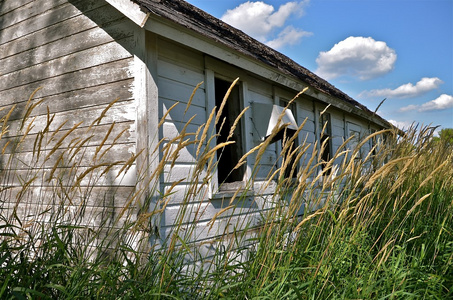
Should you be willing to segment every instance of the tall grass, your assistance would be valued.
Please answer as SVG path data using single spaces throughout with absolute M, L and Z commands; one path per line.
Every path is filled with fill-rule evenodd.
M 204 257 L 196 240 L 198 223 L 203 217 L 212 175 L 216 168 L 215 153 L 230 142 L 210 148 L 216 136 L 211 130 L 218 121 L 213 110 L 205 124 L 196 132 L 187 132 L 188 125 L 172 140 L 161 140 L 151 156 L 159 152 L 160 159 L 155 169 L 140 168 L 137 162 L 144 153 L 131 154 L 129 159 L 116 160 L 115 152 L 125 132 L 119 125 L 102 123 L 113 103 L 89 124 L 60 121 L 53 115 L 35 116 L 34 109 L 43 103 L 33 101 L 33 95 L 20 112 L 14 106 L 1 117 L 0 264 L 0 298 L 100 298 L 169 298 L 200 299 L 217 298 L 320 299 L 341 298 L 350 299 L 451 298 L 453 294 L 453 165 L 452 148 L 432 140 L 433 131 L 429 128 L 411 129 L 402 137 L 395 131 L 378 132 L 365 138 L 354 151 L 348 151 L 346 140 L 321 173 L 320 149 L 327 145 L 299 145 L 295 150 L 291 141 L 296 135 L 286 137 L 280 159 L 282 163 L 274 168 L 259 188 L 254 185 L 261 159 L 272 137 L 245 154 L 240 164 L 252 156 L 256 161 L 249 181 L 240 189 L 232 193 L 227 205 L 211 218 L 205 229 L 216 233 L 208 242 L 216 247 Z M 184 147 L 195 149 L 197 165 L 191 172 L 189 187 L 179 199 L 181 208 L 168 235 L 159 238 L 159 217 L 174 199 L 178 182 L 164 192 L 158 185 L 168 166 L 175 166 Z M 135 167 L 138 171 L 137 187 L 126 189 L 113 185 Z M 263 207 L 259 221 L 245 203 L 252 191 Z M 385 135 L 387 139 L 367 154 L 359 149 L 370 140 Z M 296 173 L 297 180 L 286 178 L 287 168 Z M 236 226 L 233 231 L 219 225 L 227 222 Z M 232 215 L 242 213 L 242 222 L 235 221 Z M 120 204 L 110 201 L 111 197 L 122 198 Z

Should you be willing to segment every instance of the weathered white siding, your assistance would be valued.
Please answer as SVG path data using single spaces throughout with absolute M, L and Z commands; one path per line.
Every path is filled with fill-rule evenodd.
M 277 162 L 278 158 L 277 148 L 277 144 L 276 143 L 269 145 L 257 163 L 260 165 L 256 165 L 256 153 L 247 160 L 252 169 L 255 168 L 256 173 L 255 180 L 262 181 L 266 179 L 278 166 Z M 247 105 L 254 109 L 253 103 L 272 105 L 274 104 L 274 95 L 272 85 L 267 82 L 260 80 L 255 77 L 247 77 L 248 87 L 248 94 Z M 251 133 L 249 133 L 249 139 L 251 142 L 250 149 L 258 145 L 262 142 L 259 137 L 253 117 L 250 119 L 245 121 L 251 123 Z M 254 115 L 252 116 L 256 117 L 258 116 Z
M 102 150 L 112 147 L 100 162 L 127 161 L 136 151 L 135 119 L 136 111 L 133 94 L 134 80 L 133 58 L 136 26 L 103 0 L 78 1 L 64 0 L 51 0 L 43 1 L 19 0 L 0 2 L 0 108 L 5 113 L 15 104 L 14 113 L 10 116 L 8 136 L 2 138 L 2 148 L 18 134 L 27 101 L 34 89 L 41 88 L 33 97 L 33 103 L 44 101 L 30 113 L 25 129 L 33 118 L 34 127 L 30 130 L 23 146 L 15 154 L 21 161 L 14 166 L 15 178 L 2 178 L 3 183 L 15 187 L 0 194 L 5 208 L 14 206 L 21 183 L 17 178 L 29 176 L 31 166 L 36 173 L 36 165 L 48 174 L 58 162 L 58 154 L 70 147 L 75 138 L 86 138 L 88 127 L 114 99 L 118 100 L 93 130 L 91 139 L 73 159 L 79 161 L 79 173 L 89 168 L 97 148 L 103 143 Z M 87 210 L 92 212 L 92 221 L 101 222 L 104 218 L 96 219 L 97 214 L 114 218 L 135 186 L 135 166 L 125 178 L 115 177 L 122 167 L 120 163 L 104 175 L 99 169 L 99 181 L 91 181 L 87 178 L 81 181 L 81 186 L 92 186 L 92 196 L 87 203 Z M 49 154 L 58 141 L 76 124 L 83 121 L 59 147 L 49 160 L 34 165 L 33 149 L 35 140 L 48 123 L 48 114 L 55 116 L 49 129 L 49 136 L 58 131 L 52 140 L 41 145 L 42 156 Z M 33 193 L 52 196 L 49 182 L 44 178 L 38 178 L 31 183 L 32 188 L 28 200 L 32 204 L 34 200 Z M 11 142 L 5 149 L 2 159 L 4 164 L 11 155 Z M 117 123 L 106 140 L 106 135 L 113 123 Z M 30 207 L 21 207 L 24 211 Z M 108 207 L 110 212 L 104 213 Z
M 253 180 L 253 185 L 233 202 L 231 192 L 219 191 L 216 171 L 208 172 L 204 164 L 194 183 L 193 171 L 199 164 L 198 150 L 204 151 L 207 140 L 199 147 L 198 141 L 215 103 L 215 78 L 231 82 L 238 77 L 241 106 L 250 108 L 243 116 L 242 137 L 244 154 L 261 143 L 253 115 L 253 104 L 280 105 L 281 100 L 288 101 L 307 85 L 295 77 L 289 76 L 260 62 L 160 17 L 152 15 L 143 29 L 104 0 L 0 0 L 0 108 L 5 112 L 16 106 L 9 119 L 8 135 L 1 139 L 0 168 L 11 158 L 13 142 L 20 134 L 17 130 L 30 126 L 25 142 L 17 151 L 18 163 L 11 167 L 17 177 L 0 178 L 0 182 L 12 188 L 0 190 L 1 210 L 13 207 L 21 197 L 21 187 L 32 169 L 40 168 L 44 175 L 31 181 L 27 205 L 20 207 L 18 214 L 26 214 L 44 196 L 54 200 L 52 185 L 46 176 L 56 170 L 70 170 L 61 179 L 72 180 L 78 176 L 58 155 L 71 147 L 79 139 L 92 135 L 81 151 L 74 154 L 73 159 L 79 161 L 79 173 L 88 170 L 93 163 L 104 163 L 114 160 L 120 162 L 107 171 L 94 170 L 99 179 L 85 178 L 79 182 L 82 188 L 71 195 L 74 202 L 87 201 L 87 210 L 94 225 L 114 219 L 125 205 L 125 201 L 135 189 L 137 175 L 149 175 L 161 167 L 162 175 L 152 185 L 155 189 L 151 202 L 167 205 L 159 219 L 153 215 L 153 226 L 160 227 L 160 238 L 172 237 L 175 228 L 190 241 L 204 241 L 198 250 L 203 256 L 216 251 L 216 237 L 232 231 L 260 227 L 264 211 L 277 204 L 271 202 L 276 184 L 265 185 L 265 179 L 281 166 L 281 142 L 270 144 L 258 162 L 255 153 L 247 158 L 245 180 Z M 317 159 L 308 167 L 310 158 L 319 151 L 320 113 L 331 103 L 327 111 L 331 116 L 331 138 L 333 155 L 353 131 L 364 137 L 371 129 L 368 121 L 344 111 L 349 106 L 340 100 L 314 89 L 295 99 L 295 114 L 297 125 L 306 122 L 298 137 L 298 145 L 310 145 L 299 163 L 301 168 L 319 166 Z M 40 146 L 42 158 L 52 153 L 52 158 L 36 163 L 36 140 L 44 129 L 53 137 Z M 127 160 L 141 149 L 144 154 L 125 176 L 117 176 Z M 24 125 L 21 120 L 26 110 L 28 97 L 38 88 L 33 103 L 44 101 L 35 107 Z M 114 99 L 118 100 L 90 132 L 86 132 Z M 97 161 L 92 158 L 108 147 L 110 151 Z M 207 131 L 209 139 L 216 131 L 212 122 Z M 70 132 L 77 139 L 58 140 Z M 139 188 L 148 189 L 146 181 L 139 181 Z M 188 98 L 200 83 L 190 103 Z M 371 142 L 364 146 L 363 152 L 369 151 Z M 53 120 L 47 129 L 46 124 L 53 114 Z M 308 182 L 318 175 L 314 172 Z M 347 145 L 352 148 L 356 140 Z M 215 138 L 209 146 L 215 146 Z M 52 152 L 57 145 L 60 150 Z
M 272 92 L 272 87 L 259 80 L 249 77 L 237 70 L 237 74 L 233 71 L 222 68 L 222 63 L 212 61 L 206 65 L 204 55 L 162 38 L 158 40 L 158 61 L 157 66 L 160 116 L 163 117 L 170 107 L 179 102 L 165 117 L 160 133 L 165 142 L 161 144 L 161 159 L 168 159 L 161 180 L 161 190 L 165 193 L 171 190 L 172 194 L 168 197 L 169 202 L 161 219 L 161 235 L 164 239 L 171 236 L 173 230 L 180 224 L 181 228 L 179 235 L 186 234 L 189 240 L 205 241 L 205 246 L 197 249 L 205 254 L 215 251 L 210 242 L 213 238 L 247 226 L 256 226 L 261 219 L 259 214 L 265 206 L 264 201 L 249 196 L 230 204 L 231 194 L 216 194 L 216 190 L 212 190 L 211 185 L 215 188 L 217 184 L 215 174 L 208 174 L 204 171 L 200 174 L 198 186 L 201 186 L 203 180 L 210 176 L 211 180 L 195 193 L 191 174 L 197 164 L 196 152 L 198 144 L 193 145 L 183 148 L 175 159 L 164 157 L 167 143 L 172 142 L 172 149 L 177 149 L 180 140 L 173 139 L 182 133 L 185 127 L 187 133 L 196 133 L 200 126 L 204 126 L 210 113 L 210 108 L 215 106 L 215 99 L 206 92 L 206 81 L 212 84 L 214 78 L 205 78 L 211 76 L 229 76 L 233 79 L 240 76 L 244 106 L 248 106 L 253 102 L 273 103 Z M 276 152 L 273 144 L 266 154 L 264 159 L 269 162 L 261 165 L 257 179 L 264 178 L 275 165 Z M 246 151 L 257 145 L 260 141 L 254 141 L 252 124 L 248 125 L 243 137 Z M 202 82 L 192 100 L 191 105 L 187 108 L 189 98 L 196 86 Z M 233 203 L 232 208 L 218 216 L 219 212 Z M 253 167 L 255 158 L 251 157 L 247 162 L 249 167 Z M 208 132 L 209 137 L 215 128 L 212 124 Z M 189 135 L 186 139 L 193 140 L 195 136 Z M 251 122 L 250 118 L 245 118 L 245 122 Z M 191 123 L 187 126 L 187 121 L 192 118 Z M 184 219 L 180 214 L 184 210 Z M 176 186 L 172 187 L 175 182 L 179 182 Z M 217 215 L 214 222 L 212 218 Z
M 305 155 L 301 158 L 301 167 L 307 167 L 315 149 L 315 143 L 317 139 L 316 134 L 317 134 L 316 127 L 317 126 L 314 109 L 314 104 L 312 99 L 301 94 L 296 100 L 297 106 L 297 121 L 299 126 L 305 122 L 305 124 L 301 131 L 299 135 L 299 145 L 307 144 L 311 145 L 307 150 Z

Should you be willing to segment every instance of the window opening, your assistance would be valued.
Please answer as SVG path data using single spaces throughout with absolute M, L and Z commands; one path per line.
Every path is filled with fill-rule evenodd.
M 217 140 L 217 144 L 218 144 L 228 141 L 234 141 L 234 143 L 226 146 L 217 150 L 218 166 L 217 165 L 218 182 L 220 186 L 223 183 L 230 183 L 239 181 L 243 181 L 245 172 L 245 164 L 238 168 L 234 169 L 243 154 L 243 141 L 241 137 L 242 133 L 243 120 L 240 120 L 237 124 L 231 137 L 228 139 L 229 132 L 241 110 L 240 90 L 238 85 L 235 85 L 232 90 L 221 113 L 219 121 L 216 125 L 216 131 L 218 135 Z M 224 97 L 231 85 L 231 83 L 217 78 L 215 78 L 215 103 L 218 110 Z
M 328 161 L 332 158 L 332 132 L 331 117 L 330 113 L 325 112 L 320 115 L 319 130 L 320 134 L 320 138 L 321 160 L 322 160 L 321 164 L 321 168 L 325 175 L 331 175 L 331 168 L 326 170 L 327 165 Z

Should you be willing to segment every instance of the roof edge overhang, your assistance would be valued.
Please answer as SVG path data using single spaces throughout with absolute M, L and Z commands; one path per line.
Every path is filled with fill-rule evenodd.
M 332 95 L 325 93 L 294 76 L 288 74 L 251 57 L 217 41 L 176 23 L 156 15 L 152 14 L 144 26 L 145 30 L 149 31 L 173 41 L 201 52 L 244 70 L 250 73 L 266 79 L 279 85 L 295 91 L 295 93 L 301 91 L 307 87 L 310 88 L 304 93 L 317 100 L 331 105 L 343 111 L 354 114 L 360 117 L 371 121 L 377 125 L 386 128 L 392 128 L 391 124 L 376 114 L 372 113 L 352 104 L 342 100 Z
M 258 68 L 252 69 L 255 74 L 287 87 L 296 91 L 300 91 L 306 87 L 310 87 L 306 94 L 321 101 L 347 112 L 355 114 L 374 123 L 379 126 L 386 128 L 395 128 L 392 124 L 334 87 L 328 87 L 329 92 L 325 92 L 321 87 L 312 86 L 284 67 L 280 71 L 280 66 L 274 67 L 254 56 L 249 54 L 247 51 L 242 51 L 222 40 L 216 40 L 216 37 L 207 36 L 203 30 L 194 30 L 193 25 L 179 23 L 162 15 L 160 11 L 154 11 L 149 8 L 145 9 L 142 5 L 138 4 L 138 0 L 106 0 L 106 1 L 139 26 L 149 31 L 159 34 L 184 45 L 188 46 L 217 58 L 221 59 L 228 63 L 249 71 L 252 65 L 261 66 Z M 220 57 L 215 53 L 211 53 L 207 50 L 214 48 L 212 46 L 219 48 L 225 54 Z M 194 36 L 194 39 L 201 40 L 205 42 L 202 46 L 195 43 L 189 42 L 190 36 Z M 172 34 L 164 33 L 162 31 L 163 26 L 173 29 Z M 241 33 L 250 43 L 260 43 L 253 39 Z M 309 73 L 320 81 L 325 81 L 321 78 L 317 78 L 315 74 Z M 190 31 L 183 35 L 181 31 L 185 30 Z M 155 2 L 159 3 L 162 0 L 150 0 Z M 338 92 L 340 96 L 332 94 L 332 90 L 334 93 Z M 234 32 L 239 30 L 231 28 Z M 287 58 L 280 54 L 284 60 Z M 231 56 L 231 50 L 235 54 Z M 260 72 L 255 71 L 260 68 Z M 272 53 L 277 51 L 271 50 Z M 246 66 L 243 62 L 247 62 Z
M 141 27 L 145 27 L 144 26 L 147 21 L 150 14 L 151 13 L 146 13 L 142 11 L 139 5 L 135 3 L 130 0 L 104 0 L 108 3 L 114 7 L 124 15 L 136 24 Z

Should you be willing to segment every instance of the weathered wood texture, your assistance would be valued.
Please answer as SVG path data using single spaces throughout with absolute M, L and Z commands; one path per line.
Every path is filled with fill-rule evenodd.
M 165 118 L 161 131 L 162 137 L 167 141 L 161 144 L 161 159 L 167 160 L 161 182 L 162 190 L 166 196 L 167 206 L 161 220 L 161 237 L 170 237 L 179 223 L 183 227 L 178 234 L 186 234 L 189 241 L 203 241 L 207 243 L 221 235 L 231 233 L 235 230 L 255 227 L 261 225 L 266 212 L 273 204 L 269 201 L 265 201 L 262 197 L 247 196 L 241 200 L 229 203 L 232 195 L 212 194 L 209 188 L 209 182 L 216 181 L 215 173 L 210 174 L 205 169 L 198 173 L 198 182 L 194 183 L 192 174 L 198 163 L 196 153 L 198 144 L 192 144 L 180 149 L 177 156 L 172 156 L 178 148 L 181 140 L 194 141 L 196 132 L 205 124 L 210 113 L 207 107 L 213 107 L 212 102 L 216 99 L 210 99 L 206 91 L 208 84 L 214 84 L 214 78 L 202 83 L 193 96 L 191 105 L 187 108 L 189 98 L 196 86 L 205 79 L 205 68 L 211 70 L 210 74 L 224 78 L 233 78 L 240 77 L 244 90 L 241 97 L 244 107 L 257 103 L 274 104 L 273 86 L 260 78 L 248 76 L 242 71 L 237 72 L 210 58 L 208 66 L 204 64 L 205 60 L 202 54 L 165 39 L 158 39 L 158 77 L 160 116 Z M 259 166 L 253 176 L 256 181 L 253 189 L 260 190 L 265 178 L 279 167 L 276 147 L 281 144 L 276 143 L 269 146 L 258 164 Z M 251 115 L 243 121 L 248 123 L 243 138 L 245 145 L 244 153 L 261 143 L 255 137 Z M 308 116 L 311 122 L 305 130 L 312 143 L 314 132 L 314 112 L 307 111 L 298 117 L 301 122 Z M 247 158 L 247 166 L 252 170 L 256 163 L 255 154 Z M 184 130 L 189 134 L 180 139 L 174 139 L 179 135 L 183 134 Z M 303 108 L 313 106 L 313 102 L 301 104 Z M 168 146 L 170 158 L 162 156 Z M 272 194 L 271 188 L 261 192 Z M 291 95 L 296 95 L 296 91 L 286 91 Z M 178 104 L 169 111 L 171 106 Z M 231 209 L 225 209 L 231 204 Z M 190 125 L 186 122 L 191 119 Z
M 0 1 L 0 108 L 3 115 L 15 107 L 8 121 L 8 132 L 1 137 L 0 146 L 3 151 L 0 160 L 2 171 L 1 184 L 11 187 L 0 191 L 3 208 L 12 208 L 23 201 L 31 207 L 20 206 L 23 212 L 30 211 L 37 199 L 49 199 L 49 205 L 68 196 L 73 197 L 74 210 L 84 201 L 92 216 L 108 215 L 112 217 L 118 213 L 134 190 L 136 182 L 136 168 L 133 163 L 126 173 L 122 167 L 136 152 L 136 107 L 133 90 L 135 77 L 134 64 L 136 25 L 103 0 L 25 0 L 11 1 Z M 27 102 L 30 96 L 38 87 L 31 104 L 40 103 L 31 111 L 27 110 L 30 106 Z M 15 146 L 25 131 L 27 136 L 21 141 L 19 148 Z M 68 189 L 68 195 L 55 194 L 60 190 Z M 109 169 L 106 164 L 117 163 Z M 90 176 L 81 176 L 90 170 Z M 115 99 L 115 104 L 106 110 Z M 71 189 L 73 184 L 80 187 Z M 104 113 L 104 118 L 96 120 Z M 12 157 L 16 163 L 11 165 Z M 28 118 L 23 122 L 25 114 Z
M 212 224 L 208 223 L 219 211 L 227 206 L 228 200 L 223 201 L 210 199 L 210 193 L 207 185 L 202 185 L 203 181 L 212 175 L 203 170 L 199 174 L 199 182 L 194 184 L 192 173 L 197 166 L 197 157 L 196 153 L 198 144 L 183 147 L 174 161 L 166 156 L 160 158 L 169 161 L 164 167 L 164 172 L 161 183 L 162 189 L 169 196 L 165 200 L 169 201 L 161 220 L 161 234 L 163 238 L 170 237 L 177 224 L 181 223 L 183 227 L 179 234 L 187 234 L 188 241 L 205 241 L 233 231 L 234 225 L 240 221 L 239 215 L 247 214 L 246 219 L 256 222 L 260 209 L 256 206 L 228 211 Z M 207 102 L 216 100 L 207 98 L 205 90 L 205 83 L 201 84 L 193 96 L 191 104 L 187 107 L 189 99 L 196 86 L 205 80 L 205 72 L 204 59 L 202 54 L 169 42 L 163 38 L 158 40 L 158 73 L 159 103 L 161 111 L 161 117 L 168 112 L 162 127 L 162 137 L 168 142 L 161 144 L 161 150 L 169 146 L 171 156 L 178 148 L 179 139 L 173 140 L 179 135 L 184 134 L 184 127 L 187 133 L 182 140 L 194 141 L 195 137 L 193 134 L 205 123 L 210 112 L 207 109 Z M 179 103 L 172 110 L 167 112 L 175 103 Z M 231 220 L 225 218 L 228 214 L 233 216 Z M 243 217 L 241 226 L 246 226 Z M 180 215 L 185 210 L 184 217 Z M 187 125 L 189 118 L 191 122 Z M 172 187 L 174 183 L 178 184 Z

